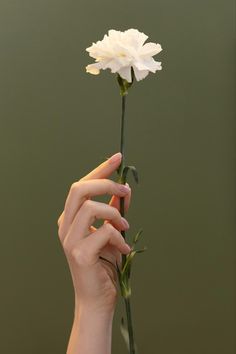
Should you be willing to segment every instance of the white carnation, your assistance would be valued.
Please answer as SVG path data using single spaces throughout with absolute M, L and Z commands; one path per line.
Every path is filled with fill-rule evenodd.
M 139 81 L 143 79 L 148 75 L 149 71 L 154 73 L 158 70 L 162 70 L 161 62 L 155 61 L 152 57 L 160 52 L 162 48 L 160 44 L 151 42 L 144 44 L 148 36 L 136 29 L 129 29 L 123 32 L 112 29 L 104 36 L 103 40 L 95 42 L 85 50 L 89 52 L 89 55 L 95 59 L 96 63 L 90 64 L 86 66 L 86 72 L 96 75 L 99 74 L 101 69 L 110 69 L 112 73 L 118 73 L 121 77 L 129 82 L 132 82 L 131 67 L 133 67 L 136 80 Z

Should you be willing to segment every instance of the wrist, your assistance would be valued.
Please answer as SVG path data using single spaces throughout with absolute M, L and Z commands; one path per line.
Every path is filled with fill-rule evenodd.
M 77 298 L 75 298 L 75 312 L 74 314 L 76 318 L 81 315 L 87 314 L 87 316 L 93 317 L 100 318 L 104 320 L 106 319 L 108 320 L 113 318 L 115 310 L 115 305 L 110 306 L 110 305 L 98 303 L 92 302 L 94 303 L 86 303 Z
M 90 306 L 92 305 L 82 304 L 80 303 L 75 306 L 74 317 L 75 321 L 86 321 L 87 323 L 95 321 L 101 321 L 104 323 L 111 323 L 113 319 L 114 313 L 114 309 L 107 308 L 96 306 L 98 305 Z
M 80 304 L 80 306 L 77 305 L 75 308 L 74 318 L 72 330 L 70 339 L 67 351 L 67 354 L 111 354 L 112 334 L 112 330 L 113 316 L 114 312 L 108 311 L 101 311 L 101 309 L 89 307 Z

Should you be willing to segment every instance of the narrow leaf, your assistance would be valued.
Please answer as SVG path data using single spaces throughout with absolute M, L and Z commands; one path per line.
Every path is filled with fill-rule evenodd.
M 139 183 L 139 180 L 138 173 L 135 167 L 134 166 L 130 166 L 130 168 L 133 174 L 133 176 L 137 184 Z
M 125 274 L 126 270 L 130 263 L 136 252 L 137 251 L 132 251 L 127 255 L 126 260 L 126 261 L 122 270 L 122 274 Z
M 138 174 L 137 170 L 135 166 L 125 166 L 123 172 L 124 178 L 126 181 L 126 176 L 129 170 L 131 170 L 136 183 L 138 184 L 139 182 Z
M 142 249 L 136 250 L 136 253 L 141 253 L 145 251 L 146 249 L 147 251 L 147 247 L 146 246 Z
M 129 336 L 128 331 L 125 326 L 124 322 L 124 318 L 122 316 L 121 321 L 120 328 L 122 336 L 123 336 L 124 340 L 128 350 L 129 352 Z
M 120 327 L 121 333 L 123 337 L 128 350 L 129 353 L 129 335 L 128 331 L 125 326 L 124 322 L 124 318 L 122 316 L 121 320 L 121 324 Z M 138 354 L 138 350 L 136 342 L 134 342 L 135 353 Z
M 133 240 L 133 244 L 136 244 L 138 241 L 140 236 L 143 231 L 143 229 L 140 229 L 136 235 L 134 236 Z

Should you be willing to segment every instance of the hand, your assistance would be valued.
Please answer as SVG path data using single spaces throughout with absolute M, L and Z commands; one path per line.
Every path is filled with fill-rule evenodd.
M 121 217 L 119 210 L 119 205 L 120 197 L 124 197 L 125 204 L 125 211 L 127 211 L 130 203 L 131 193 L 131 189 L 127 186 L 115 182 L 107 178 L 117 169 L 121 161 L 121 153 L 117 153 L 112 157 L 98 166 L 87 175 L 71 185 L 70 190 L 65 203 L 64 209 L 58 220 L 58 234 L 68 262 L 72 277 L 75 293 L 76 306 L 96 311 L 105 312 L 113 312 L 117 299 L 118 279 L 115 266 L 116 262 L 121 265 L 121 254 L 129 254 L 130 248 L 119 231 L 129 229 L 127 221 Z M 109 204 L 94 201 L 90 199 L 92 196 L 107 194 L 113 195 Z M 92 225 L 96 219 L 104 219 L 102 226 L 97 229 Z M 108 260 L 101 259 L 100 256 Z

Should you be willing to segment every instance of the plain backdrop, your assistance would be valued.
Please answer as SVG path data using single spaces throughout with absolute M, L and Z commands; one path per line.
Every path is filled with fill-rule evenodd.
M 148 250 L 135 258 L 132 277 L 132 301 L 135 335 L 140 354 L 234 354 L 236 349 L 235 268 L 235 211 L 236 207 L 235 180 L 235 5 L 233 0 L 145 0 L 114 1 L 32 0 L 0 0 L 0 161 L 1 231 L 0 352 L 6 354 L 65 354 L 73 318 L 74 295 L 68 266 L 57 235 L 57 219 L 62 211 L 70 185 L 119 150 L 121 102 L 116 78 L 108 70 L 95 77 L 85 72 L 85 66 L 93 61 L 85 50 L 93 42 L 100 40 L 109 29 L 124 30 L 135 27 L 149 36 L 148 41 L 161 43 L 163 51 L 154 58 L 162 62 L 162 70 L 133 85 L 127 98 L 126 131 L 126 163 L 136 166 L 140 177 L 139 186 L 129 177 L 132 190 L 132 202 L 127 217 L 131 226 L 128 234 L 132 236 L 142 227 L 144 231 L 140 246 L 147 246 Z M 127 353 L 119 330 L 120 319 L 124 312 L 123 303 L 119 301 L 115 315 L 113 331 L 113 354 Z M 96 199 L 108 202 L 109 195 Z

